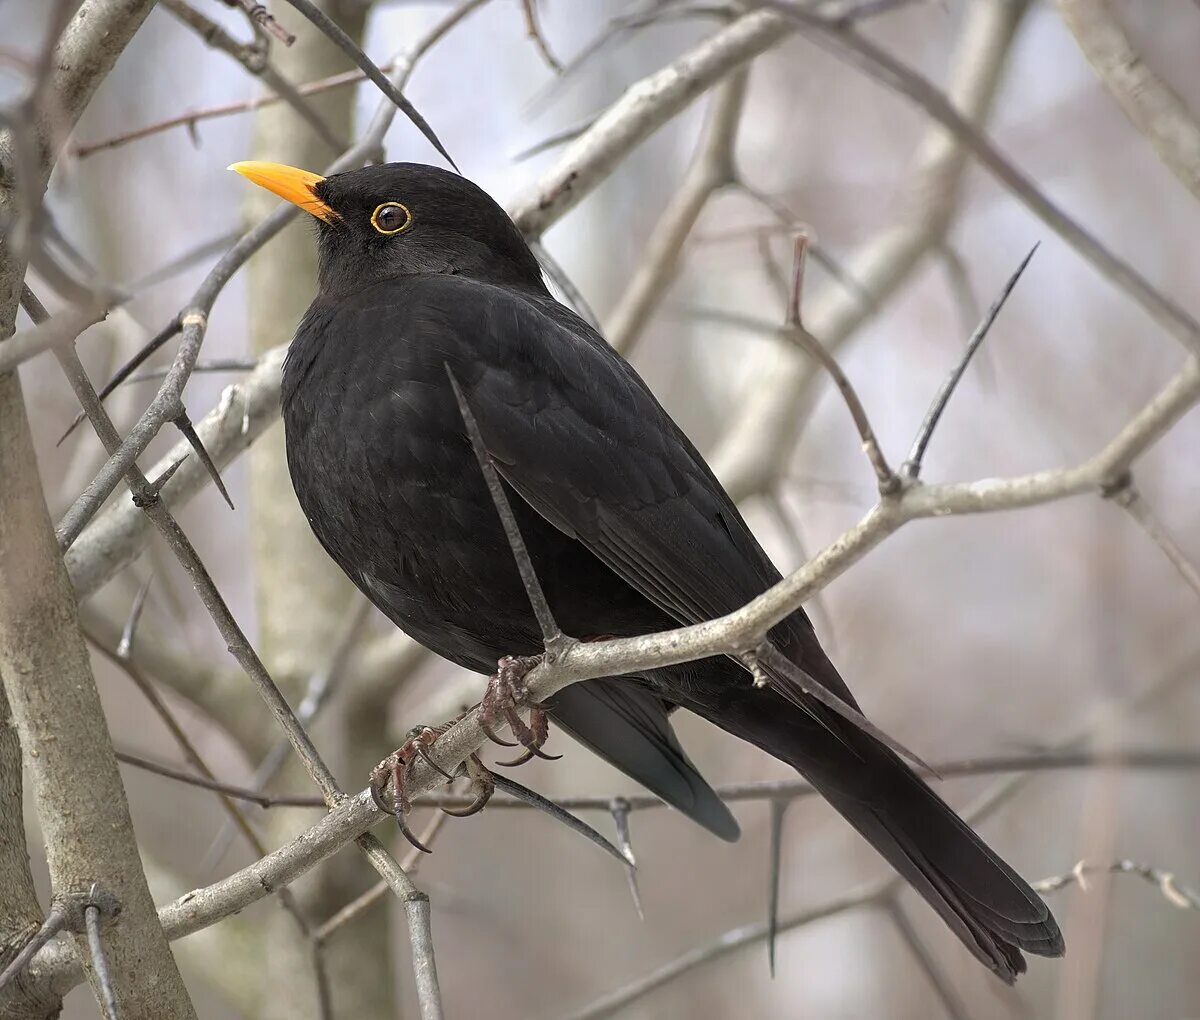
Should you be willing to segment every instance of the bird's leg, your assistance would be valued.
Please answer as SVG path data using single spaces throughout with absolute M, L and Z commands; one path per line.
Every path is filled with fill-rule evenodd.
M 515 746 L 508 742 L 499 740 L 492 734 L 492 727 L 501 720 L 508 724 L 515 738 L 526 750 L 515 760 L 497 763 L 506 766 L 517 766 L 537 757 L 547 760 L 556 760 L 562 756 L 546 754 L 540 750 L 548 737 L 548 717 L 543 706 L 536 704 L 529 705 L 530 721 L 527 725 L 516 710 L 529 696 L 523 681 L 525 677 L 541 660 L 541 656 L 522 657 L 506 656 L 499 660 L 496 673 L 491 677 L 480 706 L 480 725 L 492 739 L 506 746 Z
M 406 743 L 382 761 L 372 770 L 369 787 L 373 802 L 383 811 L 395 815 L 399 830 L 412 845 L 426 853 L 432 852 L 419 841 L 407 826 L 405 815 L 413 808 L 407 793 L 408 772 L 414 760 L 419 757 L 433 769 L 450 780 L 456 778 L 435 763 L 428 753 L 428 749 L 452 724 L 439 727 L 420 726 L 410 729 Z M 442 809 L 461 818 L 478 812 L 486 805 L 494 790 L 493 778 L 476 754 L 472 754 L 466 762 L 466 773 L 476 791 L 476 800 L 464 810 Z M 391 804 L 383 796 L 390 782 L 392 790 Z

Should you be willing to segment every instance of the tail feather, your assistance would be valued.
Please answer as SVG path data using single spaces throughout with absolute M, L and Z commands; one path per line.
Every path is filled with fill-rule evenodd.
M 796 768 L 933 908 L 970 951 L 1001 979 L 1011 984 L 1027 967 L 1021 951 L 1050 957 L 1063 955 L 1064 943 L 1056 921 L 1041 897 L 1010 867 L 894 752 L 815 700 L 802 708 L 769 688 L 750 688 L 741 678 L 721 677 L 724 668 L 711 664 L 703 674 L 696 668 L 688 677 L 692 685 L 688 707 L 720 727 L 751 742 Z M 821 683 L 850 697 L 830 664 L 811 660 L 805 666 L 817 666 Z
M 1064 942 L 1051 912 L 1032 889 L 1017 875 L 930 790 L 921 783 L 921 794 L 915 792 L 900 809 L 869 807 L 836 794 L 827 799 L 927 901 L 976 958 L 1010 985 L 1027 968 L 1021 950 L 1044 956 L 1060 956 Z M 963 879 L 964 863 L 970 863 L 969 878 Z M 959 824 L 946 826 L 948 818 Z

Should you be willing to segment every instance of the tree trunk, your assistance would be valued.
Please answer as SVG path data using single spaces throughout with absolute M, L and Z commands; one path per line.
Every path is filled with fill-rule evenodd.
M 317 543 L 295 499 L 284 457 L 282 426 L 275 426 L 251 451 L 252 537 L 255 569 L 259 651 L 277 682 L 295 704 L 311 674 L 328 659 L 334 635 L 357 593 Z M 289 225 L 286 236 L 253 258 L 248 267 L 249 318 L 252 349 L 257 354 L 289 340 L 315 291 L 316 255 L 309 221 Z M 389 1017 L 397 1015 L 387 909 L 380 907 L 334 936 L 326 952 L 335 1016 Z M 268 930 L 266 1017 L 292 1020 L 318 1016 L 311 952 L 292 918 L 281 911 L 273 918 Z M 290 164 L 317 171 L 336 155 L 289 106 L 279 103 L 256 112 L 252 158 Z M 350 732 L 362 725 L 351 721 L 336 698 L 319 721 L 319 744 L 333 771 L 354 787 L 361 787 L 370 769 L 386 752 L 382 711 L 375 732 Z M 295 888 L 308 920 L 317 923 L 363 891 L 375 878 L 356 852 L 345 852 Z M 285 77 L 298 84 L 347 69 L 346 59 L 324 38 L 301 23 L 293 47 L 273 47 L 273 59 Z M 343 88 L 309 100 L 339 138 L 351 138 L 355 91 Z M 270 813 L 271 841 L 280 843 L 311 822 L 311 813 Z M 357 41 L 364 35 L 365 11 L 360 4 L 344 10 L 329 1 L 322 4 Z M 249 189 L 245 206 L 251 220 L 258 220 L 277 204 L 277 199 L 261 189 Z M 302 789 L 308 780 L 292 762 L 281 771 L 280 788 Z

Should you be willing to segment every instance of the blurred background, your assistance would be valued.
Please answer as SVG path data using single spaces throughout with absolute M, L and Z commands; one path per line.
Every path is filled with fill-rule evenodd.
M 802 222 L 819 247 L 806 279 L 806 322 L 837 351 L 893 464 L 902 460 L 927 406 L 980 315 L 1033 244 L 1041 245 L 951 404 L 927 456 L 926 480 L 967 480 L 1072 465 L 1101 447 L 1182 363 L 1180 347 L 977 165 L 941 176 L 925 172 L 943 137 L 913 105 L 797 35 L 749 64 L 744 97 L 723 84 L 660 129 L 544 237 L 544 246 L 726 481 L 781 570 L 793 569 L 859 519 L 875 501 L 874 480 L 837 392 L 780 336 L 795 225 Z M 833 658 L 874 720 L 929 761 L 1034 751 L 1086 733 L 1091 748 L 1196 748 L 1200 710 L 1198 597 L 1126 514 L 1098 498 L 1080 497 L 1024 511 L 911 524 L 834 582 L 810 609 Z M 665 808 L 631 816 L 646 920 L 639 921 L 619 867 L 538 813 L 495 810 L 445 824 L 417 877 L 431 897 L 439 970 L 449 1017 L 562 1018 L 727 931 L 766 917 L 769 807 L 762 802 L 735 805 L 744 838 L 727 846 Z M 337 154 L 283 104 L 204 120 L 89 153 L 88 146 L 187 112 L 251 99 L 264 87 L 160 3 L 99 90 L 51 184 L 53 222 L 106 281 L 132 286 L 208 241 L 221 242 L 182 271 L 140 287 L 134 301 L 83 336 L 79 351 L 97 383 L 179 311 L 234 235 L 276 204 L 224 167 L 250 157 L 321 168 Z M 867 20 L 860 30 L 966 104 L 1038 187 L 1195 315 L 1200 210 L 1100 85 L 1053 5 L 999 0 L 913 2 Z M 422 60 L 405 90 L 464 171 L 510 208 L 562 151 L 522 152 L 593 118 L 633 84 L 696 46 L 721 25 L 695 4 L 622 32 L 562 77 L 538 54 L 516 0 L 494 0 L 472 13 Z M 1200 920 L 1135 878 L 1098 876 L 1050 897 L 1070 947 L 1065 961 L 1030 960 L 1030 973 L 1010 990 L 979 968 L 915 895 L 898 901 L 969 1017 L 1200 1017 Z M 291 502 L 278 426 L 224 472 L 236 512 L 209 486 L 180 511 L 180 520 L 281 685 L 298 702 L 349 623 L 358 596 L 316 546 Z M 772 981 L 762 941 L 698 967 L 624 1008 L 626 1017 L 937 1017 L 948 1010 L 886 911 L 850 910 L 781 934 Z M 989 842 L 1030 880 L 1067 872 L 1078 862 L 1135 858 L 1200 883 L 1200 804 L 1192 772 L 1096 768 L 1035 773 L 978 825 Z M 279 736 L 170 554 L 155 542 L 84 604 L 84 622 L 99 645 L 114 644 L 141 583 L 154 578 L 134 653 L 219 777 L 244 784 Z M 312 734 L 346 787 L 355 789 L 412 724 L 442 721 L 483 682 L 412 648 L 370 614 Z M 317 1016 L 307 951 L 274 898 L 173 947 L 202 1017 Z M 236 870 L 254 857 L 242 838 L 218 840 L 226 818 L 212 794 L 129 769 L 124 772 L 145 863 L 158 902 Z M 201 359 L 243 362 L 288 339 L 313 290 L 308 224 L 293 225 L 220 295 Z M 800 799 L 785 814 L 780 916 L 791 918 L 885 876 L 883 863 L 821 800 Z M 416 1015 L 406 931 L 387 899 L 329 938 L 337 1017 Z M 50 357 L 22 368 L 51 514 L 60 516 L 104 460 L 87 428 L 55 446 L 78 407 Z M 1191 414 L 1137 464 L 1137 486 L 1183 549 L 1200 559 L 1200 419 Z M 1175 0 L 1123 0 L 1112 5 L 1146 62 L 1200 112 L 1200 7 Z M 705 139 L 727 155 L 739 181 L 706 200 L 650 305 L 629 296 Z M 425 34 L 451 4 L 341 1 L 329 9 L 380 64 Z M 178 764 L 181 752 L 127 676 L 98 651 L 94 663 L 117 748 Z M 545 0 L 537 6 L 547 46 L 567 67 L 621 17 L 658 7 L 619 0 Z M 632 783 L 556 732 L 549 747 L 564 759 L 524 766 L 516 777 L 547 795 L 633 793 Z M 712 783 L 789 777 L 787 768 L 693 718 L 676 719 L 682 741 Z M 272 44 L 271 63 L 296 84 L 352 69 L 348 61 L 284 3 L 271 11 L 299 37 L 292 49 Z M 42 4 L 0 2 L 0 99 L 20 89 L 20 63 L 41 45 Z M 318 924 L 375 880 L 353 849 L 300 884 L 306 911 Z M 379 103 L 376 89 L 358 84 L 312 100 L 340 140 L 355 138 Z M 244 370 L 195 373 L 184 396 L 194 422 L 215 406 Z M 385 139 L 387 159 L 440 162 L 416 129 L 399 117 Z M 947 778 L 941 793 L 965 812 L 1002 778 Z M 270 846 L 314 820 L 312 811 L 257 812 Z M 110 398 L 118 426 L 128 428 L 155 390 L 142 381 Z M 245 41 L 246 18 L 213 0 L 193 6 Z M 97 1015 L 89 989 L 68 996 L 65 1018 Z M 273 788 L 308 792 L 303 774 L 286 767 Z M 889 282 L 876 266 L 891 245 L 902 252 Z M 42 875 L 33 807 L 27 809 L 30 852 Z M 163 432 L 144 465 L 177 441 Z M 608 815 L 586 817 L 611 835 Z

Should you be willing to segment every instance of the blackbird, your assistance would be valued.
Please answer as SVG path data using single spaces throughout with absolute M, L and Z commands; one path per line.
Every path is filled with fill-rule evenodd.
M 781 577 L 706 462 L 628 363 L 587 323 L 552 297 L 526 240 L 500 206 L 474 183 L 448 171 L 409 162 L 378 165 L 325 177 L 277 164 L 250 162 L 231 167 L 316 217 L 319 288 L 291 343 L 283 372 L 282 403 L 288 465 L 299 501 L 320 543 L 363 593 L 402 630 L 449 661 L 491 675 L 503 656 L 536 656 L 544 644 L 503 527 L 475 456 L 450 376 L 460 388 L 502 482 L 550 608 L 564 632 L 583 639 L 647 634 L 726 615 L 765 591 Z M 546 706 L 551 718 L 575 738 L 720 838 L 735 840 L 739 826 L 679 745 L 668 717 L 682 706 L 796 768 L 924 898 L 982 964 L 1010 984 L 1026 967 L 1022 951 L 1056 957 L 1065 951 L 1060 931 L 1044 901 L 886 745 L 772 668 L 764 687 L 738 661 L 716 657 L 627 676 L 588 680 L 562 689 Z M 805 612 L 797 610 L 771 630 L 768 641 L 778 655 L 855 710 L 858 704 L 825 654 Z

